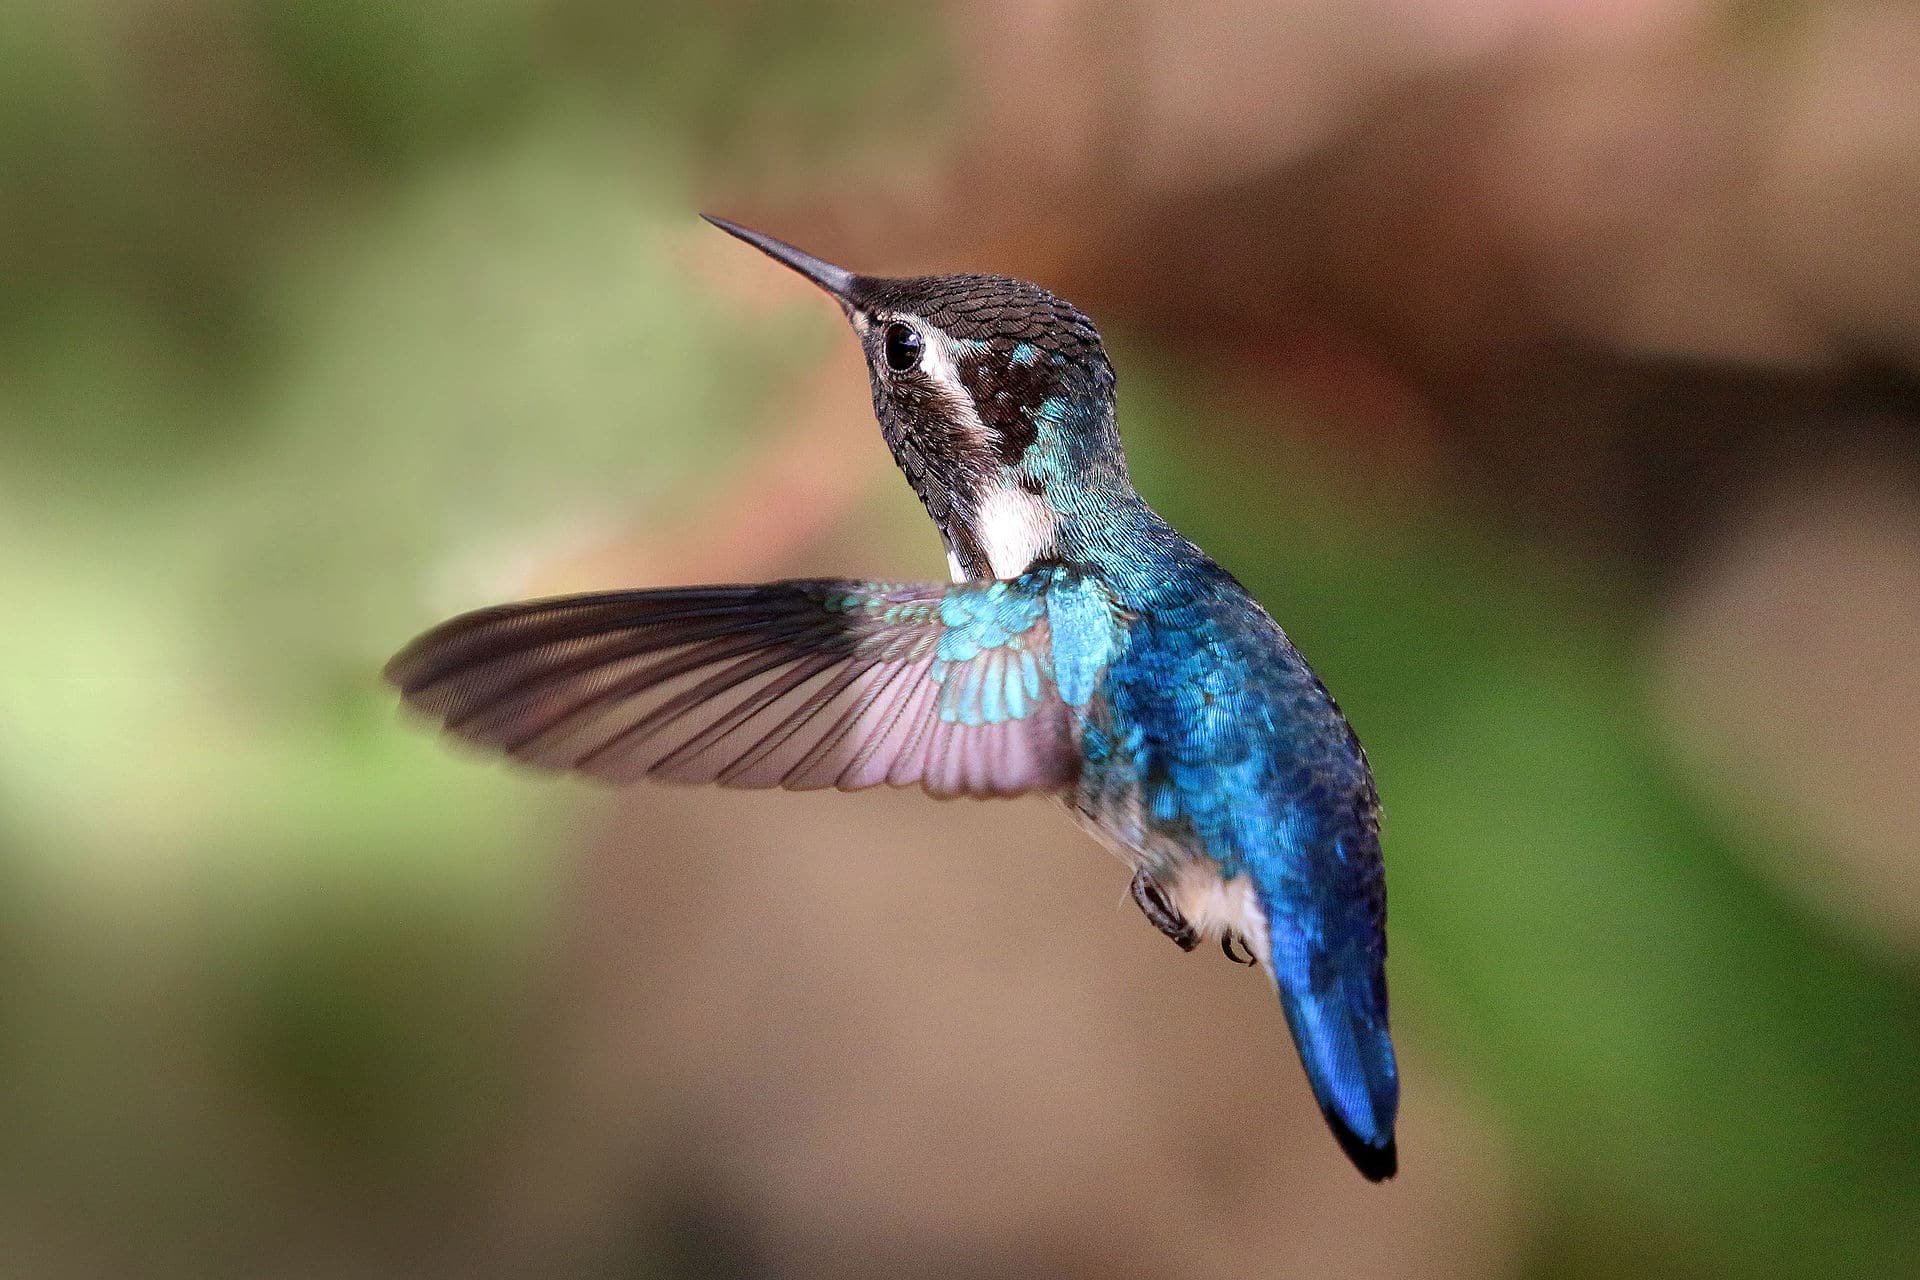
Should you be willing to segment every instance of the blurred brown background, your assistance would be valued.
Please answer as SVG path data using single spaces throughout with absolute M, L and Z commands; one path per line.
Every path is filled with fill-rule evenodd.
M 0 930 L 0 1271 L 20 1276 L 1823 1276 L 1911 1272 L 1920 1230 L 1920 8 L 1907 4 L 1534 0 L 705 5 L 566 0 L 23 0 L 0 14 Z M 1370 748 L 1386 807 L 1396 1024 L 1406 1084 L 1399 1179 L 1366 1186 L 1324 1135 L 1265 985 L 1208 954 L 1180 957 L 1125 902 L 1125 872 L 1046 802 L 938 805 L 916 795 L 606 794 L 464 757 L 396 719 L 378 664 L 438 616 L 520 592 L 837 572 L 941 576 L 936 541 L 878 441 L 854 344 L 809 287 L 695 220 L 706 208 L 865 271 L 991 270 L 1038 279 L 1090 310 L 1114 349 L 1135 476 L 1150 499 L 1259 593 L 1336 690 Z

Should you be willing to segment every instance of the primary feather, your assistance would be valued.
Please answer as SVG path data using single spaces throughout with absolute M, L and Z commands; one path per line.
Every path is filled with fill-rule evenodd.
M 1051 611 L 1100 597 L 1069 570 L 1046 567 L 1009 582 L 905 585 L 832 580 L 604 593 L 494 607 L 461 616 L 425 634 L 390 662 L 387 673 L 409 704 L 441 720 L 448 732 L 544 767 L 577 770 L 620 783 L 647 776 L 682 782 L 797 789 L 919 784 L 934 795 L 1002 796 L 1071 786 L 1081 763 L 1053 649 Z M 1077 655 L 1066 667 L 1067 693 L 1085 702 L 1088 663 Z

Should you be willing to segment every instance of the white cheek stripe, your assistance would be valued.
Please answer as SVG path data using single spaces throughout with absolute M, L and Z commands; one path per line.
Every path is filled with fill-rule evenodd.
M 934 327 L 919 317 L 909 317 L 916 322 L 915 327 L 922 335 L 923 349 L 920 365 L 922 370 L 944 389 L 953 394 L 965 397 L 958 372 L 937 332 L 929 332 Z
M 1000 485 L 979 496 L 971 527 L 988 559 L 989 570 L 996 579 L 1014 578 L 1028 569 L 1036 559 L 1054 547 L 1057 518 L 1049 504 L 1003 476 Z M 921 367 L 953 412 L 960 427 L 970 432 L 980 448 L 987 448 L 990 436 L 961 380 L 950 351 L 937 335 L 926 335 L 927 324 L 918 317 L 902 317 L 918 321 L 925 338 Z M 966 580 L 957 559 L 949 552 L 949 567 L 955 581 Z
M 920 363 L 921 370 L 934 384 L 941 399 L 951 407 L 960 425 L 969 431 L 974 440 L 984 447 L 988 439 L 988 433 L 977 412 L 948 350 L 939 336 L 928 332 L 931 326 L 921 320 L 918 325 L 923 337 L 923 352 Z

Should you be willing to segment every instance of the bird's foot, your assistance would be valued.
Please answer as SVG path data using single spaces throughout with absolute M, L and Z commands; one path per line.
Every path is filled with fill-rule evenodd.
M 1192 951 L 1199 943 L 1199 934 L 1173 904 L 1160 884 L 1145 869 L 1136 871 L 1130 886 L 1133 898 L 1149 921 L 1184 951 Z

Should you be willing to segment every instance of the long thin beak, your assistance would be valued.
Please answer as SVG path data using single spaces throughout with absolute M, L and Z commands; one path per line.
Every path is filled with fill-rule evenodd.
M 809 254 L 783 241 L 718 217 L 702 214 L 704 220 L 733 236 L 753 246 L 807 278 L 845 304 L 851 305 L 851 290 L 857 278 L 855 274 Z

